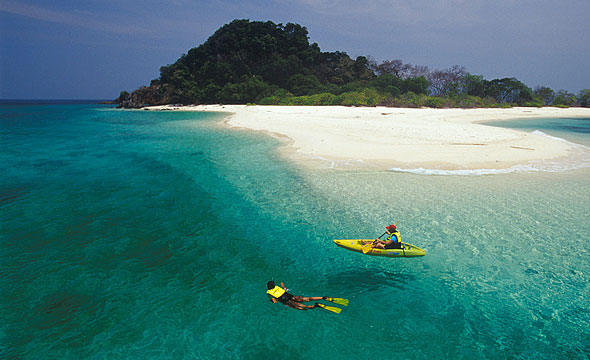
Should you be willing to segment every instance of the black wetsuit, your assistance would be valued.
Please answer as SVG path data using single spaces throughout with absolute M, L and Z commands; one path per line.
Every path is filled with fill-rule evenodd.
M 285 292 L 278 298 L 276 299 L 280 302 L 284 304 L 288 304 L 289 301 L 294 297 L 293 295 L 288 293 L 289 292 Z

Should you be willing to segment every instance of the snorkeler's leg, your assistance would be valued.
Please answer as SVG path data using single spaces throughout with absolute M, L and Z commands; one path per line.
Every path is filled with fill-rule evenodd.
M 294 301 L 299 302 L 306 302 L 322 300 L 325 298 L 323 297 L 310 297 L 294 296 L 293 299 Z
M 296 301 L 292 300 L 286 303 L 286 305 L 292 308 L 300 310 L 307 310 L 315 308 L 317 306 L 311 306 L 305 305 Z

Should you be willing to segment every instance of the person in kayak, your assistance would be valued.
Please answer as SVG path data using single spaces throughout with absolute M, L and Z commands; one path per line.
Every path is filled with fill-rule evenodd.
M 302 304 L 302 302 L 306 302 L 322 300 L 327 300 L 327 297 L 308 297 L 296 296 L 289 293 L 287 289 L 282 282 L 280 287 L 275 285 L 275 281 L 269 281 L 267 284 L 267 294 L 269 297 L 271 302 L 275 303 L 280 302 L 289 307 L 300 310 L 306 310 L 313 309 L 322 305 L 317 303 L 314 306 Z
M 397 230 L 396 225 L 393 224 L 386 227 L 386 233 L 382 235 L 388 234 L 387 240 L 383 241 L 378 238 L 372 243 L 371 247 L 379 249 L 401 249 L 401 233 Z M 362 244 L 365 244 L 364 240 Z

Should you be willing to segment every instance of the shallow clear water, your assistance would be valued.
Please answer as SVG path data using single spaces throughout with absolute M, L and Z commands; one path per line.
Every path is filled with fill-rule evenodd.
M 138 358 L 269 359 L 278 356 L 296 359 L 390 358 L 394 359 L 461 358 L 585 359 L 590 355 L 590 316 L 588 275 L 590 271 L 590 190 L 588 169 L 553 173 L 516 173 L 487 176 L 427 176 L 390 172 L 304 170 L 276 155 L 279 142 L 254 132 L 227 129 L 219 124 L 222 114 L 121 111 L 95 105 L 4 105 L 0 112 L 0 242 L 0 318 L 0 358 Z M 424 258 L 390 259 L 370 257 L 335 247 L 331 239 L 379 236 L 387 224 L 398 220 L 403 239 L 427 250 Z M 298 311 L 269 303 L 264 292 L 267 280 L 283 281 L 295 294 L 346 297 L 351 304 L 338 315 L 321 310 Z M 585 145 L 590 143 L 587 131 L 555 130 L 541 121 L 529 128 Z

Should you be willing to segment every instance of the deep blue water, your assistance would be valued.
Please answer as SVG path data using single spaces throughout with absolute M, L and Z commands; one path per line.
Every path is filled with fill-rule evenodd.
M 107 105 L 79 104 L 1 104 L 0 113 L 0 315 L 0 358 L 29 359 L 131 358 L 274 359 L 278 356 L 289 359 L 447 359 L 451 358 L 582 359 L 590 357 L 590 255 L 590 192 L 588 169 L 550 173 L 518 173 L 488 176 L 425 176 L 387 172 L 308 170 L 280 158 L 275 149 L 282 144 L 260 133 L 228 129 L 221 125 L 222 114 L 114 110 Z M 380 236 L 385 225 L 398 220 L 403 239 L 427 250 L 425 258 L 405 259 L 372 258 L 335 247 L 331 239 Z M 298 311 L 268 302 L 264 287 L 269 279 L 284 281 L 294 294 L 346 297 L 351 304 L 338 315 L 321 310 Z M 588 121 L 547 119 L 528 123 L 526 130 L 536 130 L 588 145 Z

